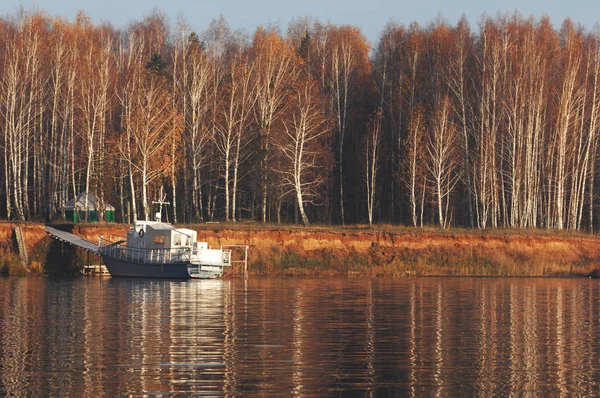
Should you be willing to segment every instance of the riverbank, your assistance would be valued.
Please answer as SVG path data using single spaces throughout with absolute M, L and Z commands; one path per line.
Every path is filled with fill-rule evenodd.
M 330 275 L 363 276 L 444 276 L 453 275 L 476 276 L 562 276 L 597 276 L 600 272 L 600 240 L 597 236 L 538 230 L 441 230 L 433 228 L 422 229 L 390 226 L 366 227 L 303 227 L 254 224 L 198 224 L 184 226 L 198 231 L 198 239 L 207 241 L 212 246 L 239 244 L 250 246 L 248 269 L 251 275 L 307 276 Z M 30 261 L 29 274 L 49 273 L 57 256 L 64 254 L 64 246 L 58 251 L 44 231 L 44 224 L 24 223 L 19 225 L 23 232 Z M 19 274 L 26 273 L 20 267 L 14 243 L 14 228 L 16 224 L 3 221 L 0 225 L 0 271 L 4 268 L 4 273 Z M 76 234 L 95 243 L 101 237 L 115 240 L 125 235 L 130 226 L 122 224 L 78 224 L 68 226 Z M 69 252 L 69 270 L 77 269 L 86 258 Z

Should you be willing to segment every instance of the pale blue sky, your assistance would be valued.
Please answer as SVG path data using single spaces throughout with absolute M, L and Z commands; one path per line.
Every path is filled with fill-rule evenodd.
M 142 0 L 106 0 L 101 2 L 74 0 L 1 0 L 0 5 L 0 16 L 14 15 L 21 5 L 28 10 L 34 8 L 45 10 L 52 15 L 66 17 L 72 20 L 78 10 L 84 10 L 95 24 L 106 20 L 119 28 L 126 26 L 128 22 L 140 20 L 156 7 L 166 13 L 171 23 L 175 23 L 179 15 L 183 13 L 191 28 L 198 32 L 205 30 L 211 20 L 222 14 L 234 30 L 242 29 L 251 34 L 258 25 L 278 24 L 285 30 L 290 19 L 309 15 L 325 22 L 330 21 L 335 24 L 348 24 L 359 26 L 373 45 L 383 28 L 390 19 L 406 25 L 415 20 L 424 26 L 440 15 L 453 25 L 464 12 L 475 31 L 482 14 L 494 15 L 498 12 L 518 11 L 525 16 L 533 15 L 537 18 L 546 13 L 557 28 L 568 15 L 577 24 L 581 24 L 588 29 L 593 29 L 600 17 L 600 1 L 573 0 L 569 1 L 541 0 L 520 1 L 516 0 L 458 0 L 452 1 L 436 0 L 305 0 L 292 2 L 272 0 L 245 1 L 241 0 L 174 0 L 164 1 Z

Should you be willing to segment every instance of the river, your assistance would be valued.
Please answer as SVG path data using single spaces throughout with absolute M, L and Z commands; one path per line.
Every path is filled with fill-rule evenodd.
M 501 279 L 483 278 L 317 279 L 251 278 L 247 280 L 171 281 L 104 278 L 53 279 L 44 277 L 0 278 L 0 396 L 123 396 L 127 395 L 320 396 L 450 396 L 599 395 L 600 389 L 600 282 L 587 279 Z

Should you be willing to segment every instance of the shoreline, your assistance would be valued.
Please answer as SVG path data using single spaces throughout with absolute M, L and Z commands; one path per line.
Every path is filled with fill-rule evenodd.
M 371 228 L 360 226 L 341 227 L 331 226 L 318 226 L 310 227 L 252 224 L 211 224 L 178 225 L 198 231 L 198 240 L 206 241 L 212 246 L 237 244 L 250 245 L 248 269 L 250 275 L 281 276 L 409 277 L 416 276 L 534 277 L 600 277 L 600 239 L 593 235 L 543 230 L 445 230 L 382 225 Z M 44 230 L 44 224 L 0 222 L 0 269 L 6 275 L 69 273 L 76 272 L 86 258 L 74 250 L 66 253 L 66 257 L 58 259 L 58 271 L 54 260 L 65 255 L 62 246 L 58 254 Z M 124 236 L 129 229 L 129 224 L 66 224 L 72 227 L 73 233 L 95 243 L 99 237 Z M 13 234 L 17 224 L 22 229 L 30 259 L 29 270 L 21 269 Z

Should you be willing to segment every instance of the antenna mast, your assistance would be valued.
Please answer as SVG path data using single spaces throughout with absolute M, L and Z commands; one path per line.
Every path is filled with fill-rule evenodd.
M 160 222 L 162 217 L 162 209 L 163 205 L 170 205 L 170 202 L 166 201 L 165 202 L 166 197 L 166 193 L 163 193 L 163 187 L 161 186 L 160 200 L 156 201 L 153 201 L 152 204 L 158 204 L 159 206 L 159 212 L 156 213 L 156 221 Z M 166 213 L 167 224 L 168 222 L 168 213 Z

